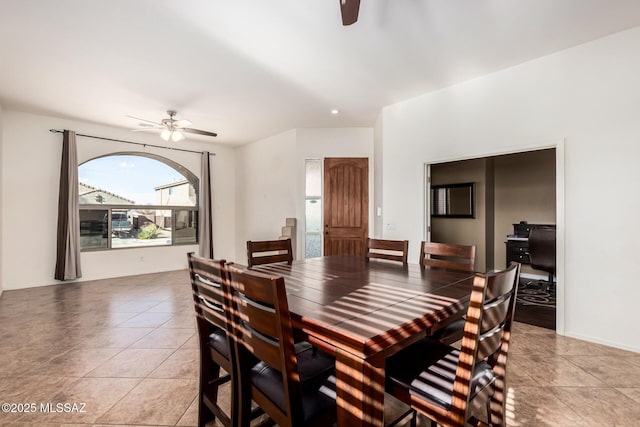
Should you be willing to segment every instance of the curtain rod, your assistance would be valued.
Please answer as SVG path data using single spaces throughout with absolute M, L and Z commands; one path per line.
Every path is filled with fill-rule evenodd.
M 152 144 L 135 142 L 117 139 L 103 137 L 91 135 L 76 133 L 76 136 L 86 137 L 91 138 L 110 141 L 131 144 L 137 145 L 145 147 L 151 147 L 178 151 L 187 152 L 201 154 L 205 152 L 192 150 L 171 147 L 161 146 Z M 62 133 L 65 131 L 54 129 L 50 129 L 50 132 L 57 133 Z M 208 153 L 211 155 L 217 155 L 214 153 Z

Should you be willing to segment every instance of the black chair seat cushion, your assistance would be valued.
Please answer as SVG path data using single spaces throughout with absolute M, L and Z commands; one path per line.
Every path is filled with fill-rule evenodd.
M 218 329 L 211 334 L 210 333 L 209 340 L 209 345 L 219 353 L 220 353 L 227 359 L 229 359 L 229 351 L 226 332 L 222 329 Z
M 424 339 L 387 359 L 385 368 L 388 391 L 398 386 L 410 391 L 409 393 L 449 410 L 451 406 L 455 376 L 460 352 L 456 349 L 433 339 Z M 495 375 L 490 366 L 485 362 L 478 362 L 474 369 L 471 382 L 471 400 L 484 389 L 495 381 Z
M 440 341 L 444 343 L 449 344 L 457 341 L 462 339 L 463 334 L 466 321 L 466 318 L 462 317 L 450 323 L 444 327 L 436 331 L 432 336 L 433 339 Z
M 300 376 L 304 421 L 310 421 L 326 411 L 335 411 L 335 360 L 320 350 L 314 351 L 311 345 L 305 342 L 296 343 L 296 346 L 299 378 Z M 281 373 L 262 362 L 258 362 L 251 371 L 251 380 L 254 386 L 267 396 L 282 410 L 286 410 L 284 391 Z

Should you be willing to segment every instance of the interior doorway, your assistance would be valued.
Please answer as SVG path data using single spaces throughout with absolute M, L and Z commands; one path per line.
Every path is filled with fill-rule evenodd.
M 432 241 L 462 244 L 476 244 L 478 257 L 477 264 L 479 272 L 503 269 L 509 261 L 509 254 L 507 250 L 507 236 L 515 235 L 514 225 L 524 221 L 530 224 L 557 224 L 556 288 L 553 297 L 555 305 L 549 314 L 544 314 L 546 324 L 541 326 L 549 327 L 549 317 L 554 328 L 561 334 L 563 329 L 563 273 L 564 249 L 563 240 L 564 160 L 563 143 L 561 143 L 552 148 L 533 150 L 442 162 L 434 162 L 426 165 L 425 238 Z M 432 215 L 430 186 L 444 186 L 463 182 L 474 183 L 475 207 L 473 218 L 450 218 Z M 522 259 L 516 260 L 523 263 L 522 276 L 525 281 L 544 277 L 547 273 L 532 268 L 527 260 L 525 247 Z M 540 296 L 543 301 L 548 296 Z

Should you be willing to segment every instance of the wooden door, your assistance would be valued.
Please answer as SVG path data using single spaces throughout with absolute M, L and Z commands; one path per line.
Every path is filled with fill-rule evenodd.
M 366 255 L 366 238 L 368 234 L 369 203 L 368 182 L 368 158 L 325 158 L 324 166 L 324 255 Z

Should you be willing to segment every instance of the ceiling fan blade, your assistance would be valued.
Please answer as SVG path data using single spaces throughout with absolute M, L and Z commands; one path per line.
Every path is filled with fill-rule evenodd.
M 150 132 L 148 131 L 154 132 L 158 132 L 164 130 L 164 128 L 156 127 L 149 127 L 147 128 L 131 129 L 132 132 Z
M 217 135 L 217 133 L 190 128 L 181 128 L 181 130 L 188 133 L 192 133 L 202 135 L 214 137 L 218 136 Z
M 340 2 L 341 11 L 343 26 L 347 26 L 352 24 L 356 22 L 358 18 L 359 8 L 360 4 L 360 0 L 339 0 Z
M 161 125 L 161 123 L 145 119 L 132 116 L 128 115 L 125 116 L 136 120 L 137 120 L 145 122 L 152 123 L 159 126 Z
M 183 120 L 175 120 L 173 123 L 174 126 L 178 128 L 183 128 L 192 124 L 190 121 L 182 119 Z

